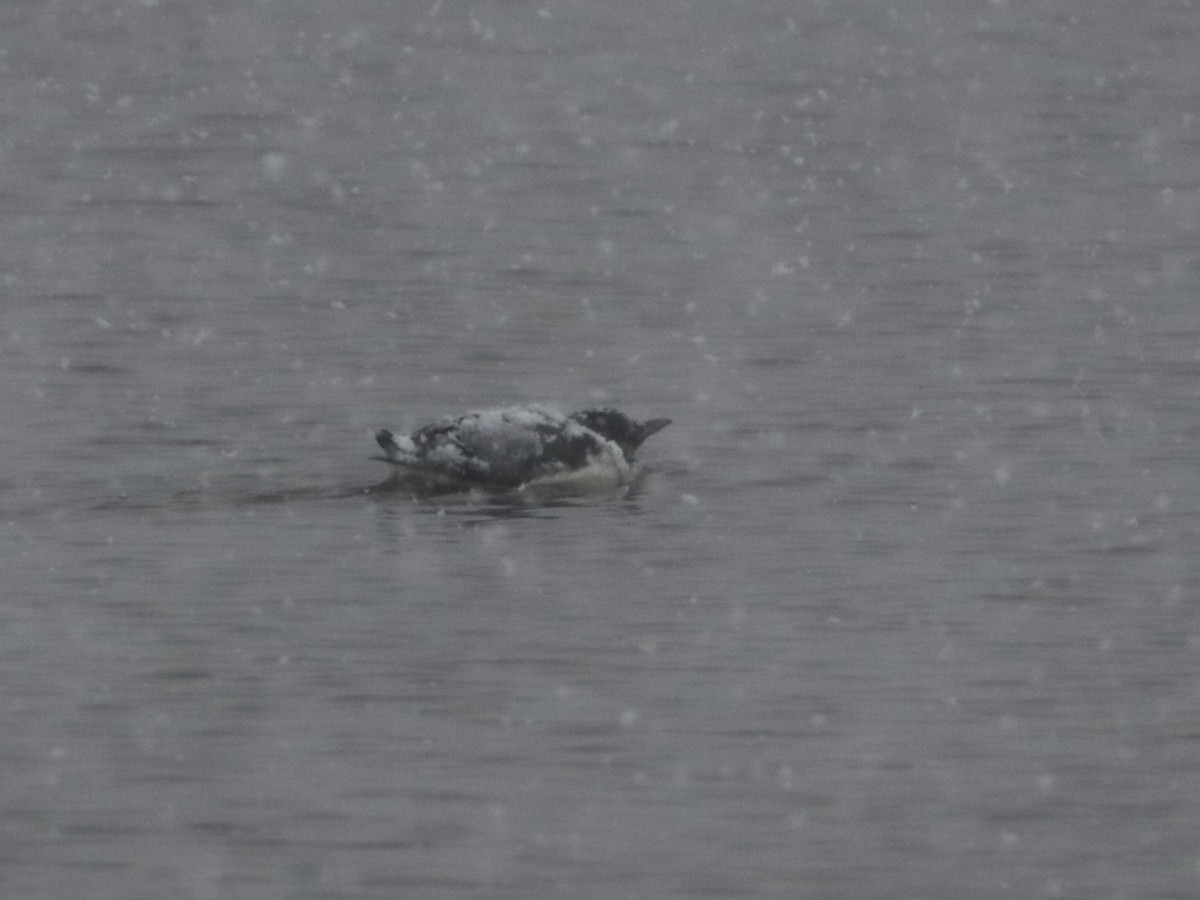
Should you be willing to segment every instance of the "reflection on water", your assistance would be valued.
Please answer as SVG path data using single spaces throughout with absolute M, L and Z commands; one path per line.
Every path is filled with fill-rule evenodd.
M 174 489 L 162 480 L 140 484 L 136 495 L 125 491 L 87 505 L 94 512 L 144 511 L 185 512 L 202 508 L 219 509 L 294 504 L 310 504 L 361 499 L 372 503 L 436 511 L 439 515 L 476 513 L 499 517 L 522 517 L 552 515 L 551 511 L 598 503 L 619 504 L 633 509 L 644 492 L 647 480 L 659 472 L 639 466 L 629 483 L 601 487 L 593 483 L 576 483 L 561 481 L 535 482 L 516 488 L 490 488 L 431 484 L 418 474 L 411 475 L 402 470 L 392 471 L 381 481 L 344 485 L 321 485 L 264 487 L 264 481 L 284 482 L 284 478 L 234 477 L 207 480 L 203 488 Z

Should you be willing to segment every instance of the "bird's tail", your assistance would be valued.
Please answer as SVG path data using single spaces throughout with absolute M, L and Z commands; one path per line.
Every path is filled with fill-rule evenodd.
M 386 429 L 381 429 L 376 432 L 375 439 L 386 455 L 385 457 L 372 457 L 380 460 L 398 464 L 408 463 L 412 458 L 416 448 L 411 439 L 405 435 L 398 436 Z

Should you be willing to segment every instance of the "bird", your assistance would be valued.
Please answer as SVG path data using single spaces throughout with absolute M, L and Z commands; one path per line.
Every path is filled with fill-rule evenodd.
M 475 411 L 430 423 L 405 436 L 383 428 L 374 437 L 386 456 L 372 458 L 394 464 L 398 475 L 413 475 L 437 487 L 505 489 L 588 474 L 620 484 L 630 480 L 635 454 L 644 441 L 671 423 L 670 418 L 653 418 L 642 422 L 612 408 L 591 408 L 567 414 L 538 403 Z

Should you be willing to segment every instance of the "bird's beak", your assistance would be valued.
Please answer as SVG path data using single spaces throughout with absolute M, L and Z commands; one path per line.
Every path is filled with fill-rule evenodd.
M 638 437 L 639 443 L 643 442 L 649 437 L 661 430 L 673 422 L 670 418 L 655 418 L 642 423 L 638 431 Z

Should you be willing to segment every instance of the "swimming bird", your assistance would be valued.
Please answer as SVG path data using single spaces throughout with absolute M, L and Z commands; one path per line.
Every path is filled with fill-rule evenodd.
M 397 472 L 416 476 L 438 486 L 513 488 L 534 482 L 587 473 L 607 476 L 614 484 L 628 481 L 635 453 L 645 440 L 672 422 L 667 417 L 639 421 L 611 408 L 591 408 L 565 415 L 543 405 L 523 405 L 472 412 L 426 425 L 409 435 L 401 435 L 381 428 L 374 437 L 387 456 L 375 458 L 397 465 Z

